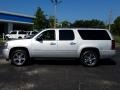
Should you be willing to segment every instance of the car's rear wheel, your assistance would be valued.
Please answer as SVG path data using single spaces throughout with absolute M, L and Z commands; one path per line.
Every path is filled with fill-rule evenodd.
M 18 39 L 22 39 L 22 37 L 18 37 Z
M 17 66 L 21 66 L 25 64 L 28 59 L 28 55 L 26 51 L 24 50 L 14 50 L 11 55 L 11 63 L 12 63 Z
M 83 65 L 91 67 L 96 66 L 98 62 L 98 58 L 99 60 L 97 53 L 95 51 L 91 50 L 85 50 L 87 51 L 83 51 L 81 54 L 80 59 Z

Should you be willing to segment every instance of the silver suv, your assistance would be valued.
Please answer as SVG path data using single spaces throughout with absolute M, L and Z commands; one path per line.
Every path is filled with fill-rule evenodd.
M 114 55 L 115 55 L 115 42 L 112 36 L 108 30 L 104 29 L 83 28 L 60 28 L 56 29 L 52 28 L 53 29 L 45 29 L 40 32 L 32 38 L 28 39 L 19 40 L 15 40 L 6 42 L 4 48 L 3 52 L 5 57 L 7 60 L 11 60 L 12 63 L 19 66 L 24 65 L 26 62 L 30 60 L 30 58 L 42 58 L 50 57 L 61 58 L 78 58 L 79 61 L 83 64 L 87 66 L 95 66 L 98 62 L 101 59 L 105 58 L 109 58 Z

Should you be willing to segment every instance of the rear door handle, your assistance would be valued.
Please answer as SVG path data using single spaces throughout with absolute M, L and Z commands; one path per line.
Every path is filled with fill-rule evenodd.
M 71 42 L 70 45 L 75 45 L 77 43 Z
M 50 45 L 56 45 L 56 43 L 51 42 Z

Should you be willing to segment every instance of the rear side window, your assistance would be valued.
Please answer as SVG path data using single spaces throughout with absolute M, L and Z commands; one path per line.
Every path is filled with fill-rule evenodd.
M 30 32 L 26 33 L 29 35 L 30 35 Z
M 34 33 L 34 35 L 38 33 L 39 32 L 34 32 L 36 31 L 32 32 L 33 35 Z
M 19 34 L 26 34 L 28 32 L 20 31 Z
M 78 30 L 79 33 L 82 39 L 87 40 L 111 40 L 109 35 L 108 34 L 105 30 Z
M 74 40 L 74 35 L 73 30 L 59 30 L 59 40 Z
M 9 34 L 16 34 L 18 32 L 14 31 Z

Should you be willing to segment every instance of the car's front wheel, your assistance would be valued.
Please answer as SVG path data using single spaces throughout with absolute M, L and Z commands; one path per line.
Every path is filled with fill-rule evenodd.
M 83 52 L 82 51 L 80 58 L 81 61 L 83 65 L 91 67 L 95 66 L 98 62 L 98 58 L 99 60 L 97 53 L 95 51 L 91 50 L 87 50 Z
M 28 55 L 26 51 L 24 50 L 14 50 L 11 55 L 11 61 L 14 65 L 19 66 L 21 66 L 25 64 L 28 59 Z

